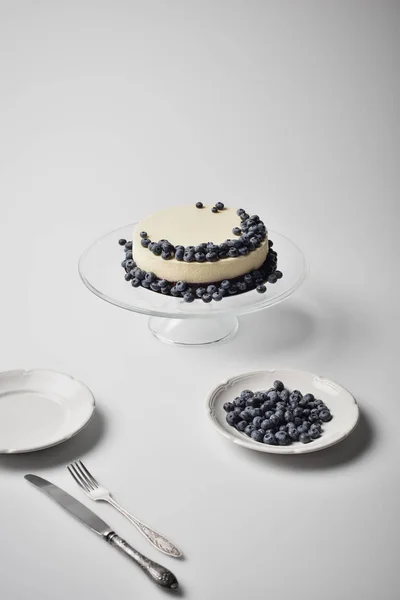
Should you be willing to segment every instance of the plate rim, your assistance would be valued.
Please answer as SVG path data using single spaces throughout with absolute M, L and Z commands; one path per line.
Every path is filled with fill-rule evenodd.
M 89 416 L 82 425 L 57 441 L 42 445 L 24 449 L 4 449 L 0 447 L 0 455 L 21 454 L 25 454 L 39 451 L 54 447 L 70 439 L 82 431 L 90 422 L 94 415 L 96 407 L 96 401 L 93 393 L 89 387 L 84 383 L 82 381 L 67 373 L 53 369 L 41 368 L 31 368 L 29 369 L 13 369 L 0 372 L 0 380 L 4 377 L 14 375 L 25 376 L 30 375 L 33 373 L 49 373 L 64 377 L 74 381 L 87 391 L 88 395 L 91 399 L 90 414 Z
M 307 454 L 324 450 L 333 446 L 344 440 L 352 433 L 359 423 L 360 417 L 360 407 L 355 397 L 345 386 L 325 377 L 312 372 L 300 369 L 282 368 L 272 368 L 270 369 L 260 369 L 253 371 L 243 372 L 227 378 L 222 382 L 214 387 L 207 395 L 206 400 L 206 409 L 208 417 L 214 427 L 221 435 L 235 444 L 251 450 L 278 455 L 296 455 Z M 343 391 L 351 397 L 357 410 L 357 417 L 352 427 L 341 436 L 321 447 L 316 447 L 311 444 L 305 444 L 301 446 L 270 446 L 266 444 L 261 444 L 245 437 L 237 437 L 222 427 L 213 411 L 216 399 L 221 391 L 231 386 L 242 378 L 267 374 L 272 374 L 277 372 L 285 372 L 306 374 L 316 379 L 334 386 L 335 388 Z

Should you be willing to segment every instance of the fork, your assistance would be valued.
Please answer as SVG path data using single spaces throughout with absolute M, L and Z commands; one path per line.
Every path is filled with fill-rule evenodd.
M 76 482 L 86 494 L 90 498 L 95 501 L 104 501 L 110 504 L 115 508 L 131 522 L 153 546 L 165 554 L 178 558 L 183 556 L 182 552 L 168 540 L 163 536 L 149 527 L 132 515 L 113 499 L 109 491 L 98 483 L 85 466 L 81 460 L 77 460 L 67 466 L 70 473 Z

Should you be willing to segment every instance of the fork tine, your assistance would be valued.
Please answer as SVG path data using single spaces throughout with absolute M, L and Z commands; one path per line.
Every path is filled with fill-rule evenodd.
M 86 485 L 89 489 L 91 491 L 95 490 L 96 488 L 91 481 L 86 475 L 85 473 L 77 461 L 74 461 L 73 465 L 75 469 L 76 473 L 78 473 L 80 478 L 84 481 Z
M 84 464 L 81 460 L 78 460 L 77 462 L 85 473 L 87 477 L 92 483 L 95 487 L 99 487 L 99 485 L 95 478 L 92 475 L 88 470 Z
M 79 475 L 76 471 L 73 464 L 67 466 L 68 470 L 78 485 L 86 492 L 90 492 L 90 489 L 84 481 L 83 479 L 82 481 Z

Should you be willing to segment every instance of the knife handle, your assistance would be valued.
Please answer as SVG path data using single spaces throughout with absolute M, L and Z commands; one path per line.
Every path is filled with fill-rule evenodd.
M 174 574 L 168 569 L 146 557 L 136 550 L 114 532 L 112 532 L 107 535 L 106 539 L 108 542 L 137 563 L 153 581 L 162 587 L 174 590 L 178 588 L 179 584 Z

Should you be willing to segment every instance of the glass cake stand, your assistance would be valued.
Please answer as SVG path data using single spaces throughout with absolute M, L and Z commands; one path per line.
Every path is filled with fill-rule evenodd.
M 124 278 L 124 271 L 120 265 L 125 255 L 122 247 L 117 244 L 120 238 L 131 240 L 135 224 L 130 224 L 108 233 L 97 240 L 84 252 L 79 261 L 79 273 L 88 289 L 104 300 L 121 308 L 149 316 L 149 329 L 161 341 L 173 344 L 186 345 L 202 345 L 216 343 L 226 340 L 237 332 L 239 324 L 238 316 L 266 309 L 286 299 L 296 291 L 305 279 L 307 271 L 304 255 L 294 243 L 282 234 L 269 230 L 269 235 L 278 254 L 278 267 L 283 273 L 283 278 L 274 284 L 267 284 L 267 293 L 261 294 L 254 290 L 230 297 L 226 297 L 220 302 L 213 302 L 206 304 L 199 299 L 189 304 L 178 298 L 167 296 L 142 288 L 134 288 Z

